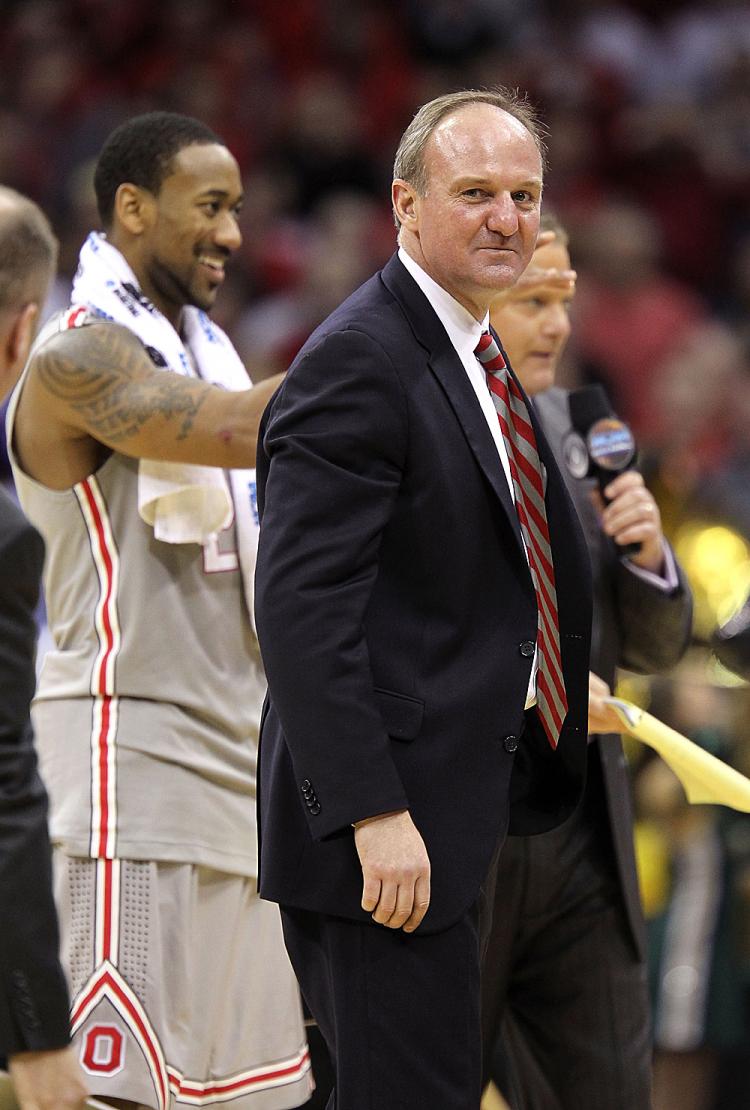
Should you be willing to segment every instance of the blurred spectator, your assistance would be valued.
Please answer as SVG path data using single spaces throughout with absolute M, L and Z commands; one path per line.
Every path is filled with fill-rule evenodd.
M 745 1043 L 746 1034 L 744 1007 L 748 980 L 738 974 L 746 944 L 740 929 L 746 924 L 747 882 L 750 869 L 750 816 L 719 807 L 688 805 L 678 779 L 661 759 L 647 757 L 636 778 L 636 793 L 641 843 L 646 835 L 660 847 L 662 877 L 649 873 L 646 904 L 650 946 L 650 970 L 655 1029 L 654 1110 L 728 1110 L 747 1106 L 750 1093 L 747 1071 L 738 1075 L 725 1075 L 723 1065 Z M 653 711 L 712 753 L 731 762 L 734 758 L 732 692 L 710 683 L 701 660 L 682 664 L 668 686 L 659 683 Z
M 582 14 L 578 28 L 577 41 L 582 56 L 589 65 L 618 75 L 630 97 L 638 99 L 649 99 L 656 93 L 655 84 L 660 85 L 664 80 L 663 44 L 657 31 L 642 14 L 626 3 L 620 3 L 616 2 L 581 5 L 590 9 Z
M 296 230 L 295 276 L 287 285 L 254 302 L 236 322 L 233 335 L 238 349 L 254 381 L 287 368 L 304 341 L 320 320 L 324 318 L 377 267 L 382 266 L 392 251 L 392 224 L 389 217 L 383 217 L 382 205 L 354 192 L 328 192 L 315 211 L 314 222 Z M 268 243 L 278 252 L 280 244 Z
M 365 146 L 361 115 L 357 111 L 352 95 L 342 80 L 329 72 L 308 78 L 298 86 L 288 105 L 275 160 L 296 184 L 294 208 L 300 214 L 310 214 L 326 193 L 343 189 L 362 193 L 375 199 L 381 195 L 386 185 L 379 165 Z
M 706 320 L 695 326 L 676 340 L 668 356 L 662 362 L 649 391 L 653 416 L 648 448 L 660 459 L 661 469 L 674 476 L 684 489 L 702 501 L 706 499 L 700 485 L 721 469 L 732 453 L 735 427 L 739 432 L 737 407 L 741 400 L 745 384 L 743 349 L 735 334 L 717 320 Z M 740 432 L 743 448 L 747 432 Z
M 613 201 L 594 213 L 585 229 L 579 228 L 577 256 L 581 273 L 576 315 L 576 346 L 588 377 L 605 382 L 618 414 L 631 424 L 637 437 L 646 441 L 655 436 L 660 414 L 654 405 L 654 390 L 663 365 L 687 333 L 705 318 L 705 309 L 700 299 L 688 288 L 667 277 L 659 268 L 659 233 L 656 225 L 643 209 Z
M 736 331 L 745 344 L 746 349 L 750 350 L 750 207 L 746 214 L 747 223 L 742 234 L 734 242 L 726 273 L 727 285 L 723 300 L 719 307 L 720 314 L 732 329 Z

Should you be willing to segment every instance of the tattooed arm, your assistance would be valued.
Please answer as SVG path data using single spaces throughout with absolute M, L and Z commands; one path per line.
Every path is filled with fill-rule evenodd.
M 211 384 L 154 367 L 139 340 L 128 329 L 111 323 L 98 323 L 54 335 L 34 356 L 23 387 L 15 423 L 15 444 L 22 467 L 33 477 L 55 488 L 67 488 L 94 470 L 113 448 L 130 456 L 222 466 L 254 466 L 259 421 L 269 397 L 281 381 L 281 375 L 263 382 L 250 391 L 230 392 Z

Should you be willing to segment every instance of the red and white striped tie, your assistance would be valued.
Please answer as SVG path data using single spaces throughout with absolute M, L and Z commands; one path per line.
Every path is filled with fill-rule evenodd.
M 556 748 L 568 706 L 562 670 L 555 577 L 544 497 L 541 466 L 534 432 L 524 399 L 514 379 L 509 375 L 500 349 L 490 332 L 483 332 L 475 353 L 487 376 L 487 382 L 497 414 L 508 455 L 518 517 L 527 553 L 538 606 L 538 631 L 537 710 L 550 744 Z

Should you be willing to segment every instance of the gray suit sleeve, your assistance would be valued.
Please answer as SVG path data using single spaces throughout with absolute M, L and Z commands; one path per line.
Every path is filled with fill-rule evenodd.
M 619 666 L 640 673 L 657 673 L 670 668 L 681 658 L 689 643 L 692 620 L 692 597 L 683 571 L 674 559 L 678 582 L 676 589 L 664 589 L 635 573 L 622 558 L 615 543 L 602 533 L 599 521 L 590 499 L 590 482 L 573 477 L 565 459 L 565 442 L 572 429 L 569 413 L 567 391 L 553 388 L 534 398 L 534 403 L 557 458 L 582 523 L 591 557 L 595 580 L 594 633 L 592 641 L 592 668 L 609 682 L 614 678 L 614 667 Z
M 679 583 L 676 589 L 666 590 L 641 579 L 620 559 L 615 576 L 615 602 L 621 633 L 619 665 L 635 672 L 644 673 L 662 672 L 676 664 L 688 646 L 692 621 L 692 598 L 683 570 L 674 559 Z

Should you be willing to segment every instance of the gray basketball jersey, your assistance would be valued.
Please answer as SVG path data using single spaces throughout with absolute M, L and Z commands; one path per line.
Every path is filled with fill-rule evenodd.
M 137 511 L 138 462 L 116 452 L 92 475 L 69 490 L 51 490 L 24 474 L 12 449 L 12 429 L 18 390 L 8 412 L 10 457 L 20 503 L 46 542 L 44 588 L 53 647 L 43 661 L 33 712 L 41 770 L 50 795 L 50 834 L 69 854 L 196 863 L 243 875 L 256 875 L 255 784 L 258 721 L 265 685 L 257 644 L 245 602 L 233 523 L 205 545 L 160 543 Z

